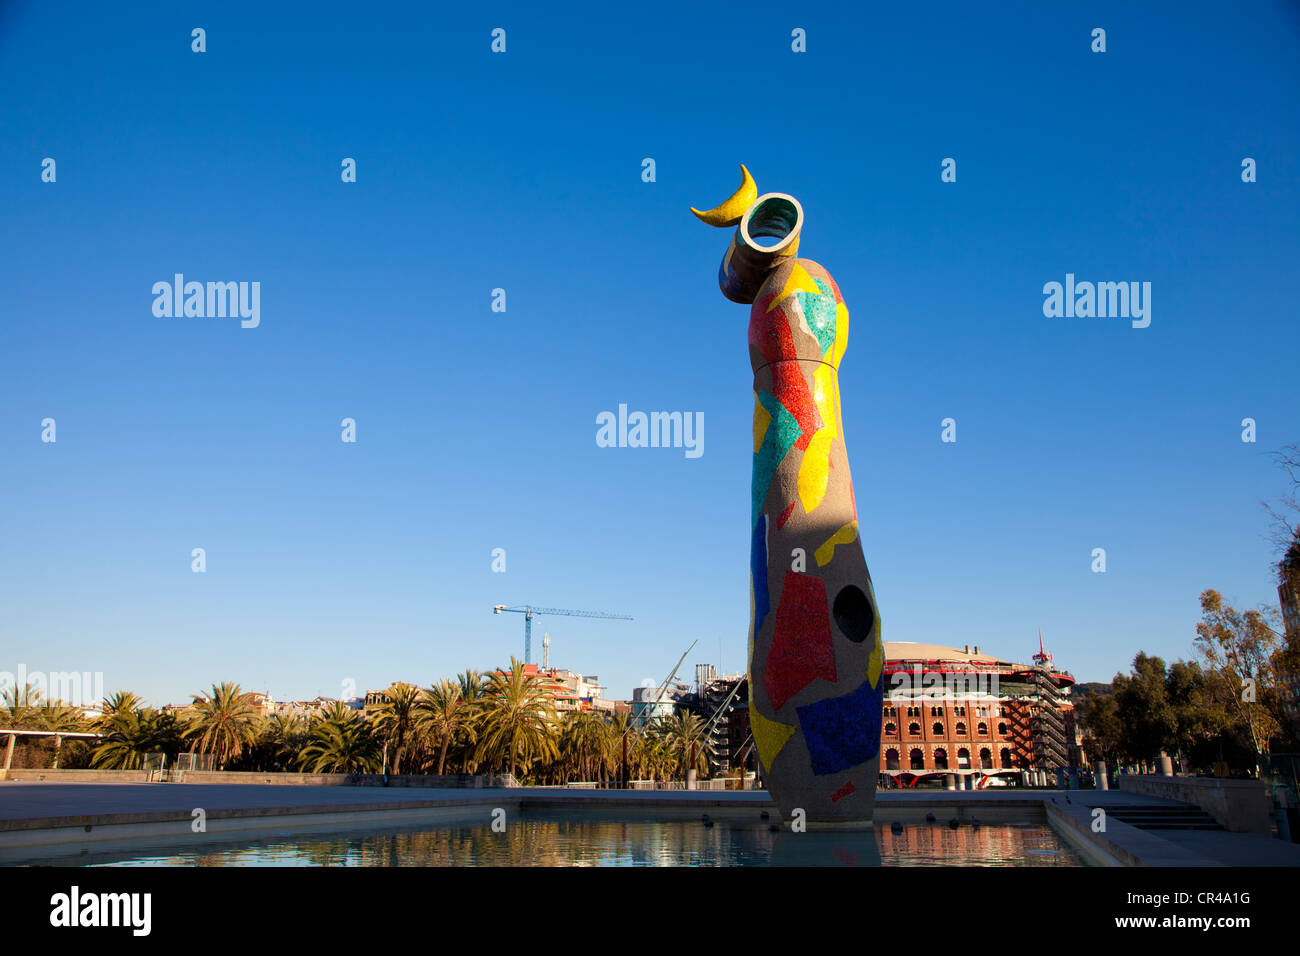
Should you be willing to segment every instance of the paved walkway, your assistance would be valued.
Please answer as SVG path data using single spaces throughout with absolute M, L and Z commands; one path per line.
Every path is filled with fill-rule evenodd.
M 1190 831 L 1149 831 L 1169 842 L 1226 866 L 1254 867 L 1265 866 L 1300 866 L 1300 845 L 1261 835 L 1220 831 Z

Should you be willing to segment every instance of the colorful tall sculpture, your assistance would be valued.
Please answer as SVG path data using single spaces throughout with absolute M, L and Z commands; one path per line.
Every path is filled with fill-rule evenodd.
M 803 220 L 801 205 L 790 195 L 771 193 L 758 197 L 755 182 L 742 164 L 743 184 L 729 200 L 709 211 L 691 210 L 706 224 L 737 227 L 719 270 L 719 285 L 727 299 L 751 306 L 748 338 L 754 394 L 749 682 L 751 728 L 771 796 L 788 822 L 802 816 L 809 824 L 861 826 L 871 822 L 879 765 L 883 656 L 880 622 L 871 581 L 859 539 L 856 507 L 841 423 L 838 369 L 847 345 L 849 314 L 836 283 L 822 265 L 796 257 Z

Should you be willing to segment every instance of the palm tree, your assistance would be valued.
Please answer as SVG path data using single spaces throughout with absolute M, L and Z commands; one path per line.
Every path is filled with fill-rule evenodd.
M 85 730 L 87 723 L 80 709 L 66 705 L 60 700 L 49 700 L 44 697 L 38 685 L 26 683 L 21 689 L 15 684 L 6 688 L 0 696 L 0 727 L 18 730 L 38 730 L 74 732 Z M 39 751 L 54 751 L 53 767 L 58 767 L 61 742 L 57 738 L 52 741 L 47 738 L 28 738 L 24 749 Z
M 650 778 L 665 781 L 672 779 L 678 767 L 678 758 L 670 741 L 660 728 L 652 728 L 650 732 L 643 735 L 640 742 L 645 745 L 644 759 Z
M 260 723 L 254 754 L 257 769 L 270 770 L 284 770 L 297 763 L 299 752 L 306 742 L 308 735 L 307 723 L 300 716 L 276 714 Z
M 387 699 L 375 712 L 375 725 L 385 743 L 385 751 L 393 750 L 393 774 L 400 773 L 402 758 L 417 736 L 417 723 L 422 692 L 418 686 L 398 682 L 384 693 Z
M 563 783 L 575 776 L 580 780 L 595 780 L 603 777 L 610 746 L 609 724 L 600 716 L 590 711 L 576 711 L 565 715 L 561 727 L 558 747 L 560 756 L 559 774 Z
M 485 756 L 498 765 L 508 760 L 508 771 L 513 775 L 520 766 L 526 771 L 534 762 L 545 762 L 557 756 L 557 722 L 551 685 L 534 674 L 526 674 L 524 663 L 512 657 L 510 671 L 489 673 L 486 691 L 486 706 L 482 716 L 476 755 L 480 758 Z
M 440 741 L 436 772 L 439 776 L 444 774 L 447 753 L 453 738 L 462 733 L 474 740 L 473 722 L 477 715 L 477 702 L 467 698 L 465 683 L 444 679 L 425 691 L 421 700 L 420 719 L 422 726 L 435 742 Z M 476 687 L 480 682 L 475 678 L 469 684 Z
M 319 722 L 331 721 L 337 723 L 341 723 L 358 718 L 359 712 L 340 700 L 332 700 L 327 707 L 319 712 L 316 719 Z
M 192 739 L 192 747 L 197 747 L 199 753 L 212 754 L 220 770 L 228 761 L 240 755 L 246 746 L 252 745 L 256 739 L 258 712 L 251 693 L 243 693 L 238 683 L 224 682 L 213 686 L 210 694 L 192 694 L 192 712 L 188 718 L 185 736 Z
M 83 758 L 86 752 L 86 745 L 81 739 L 73 738 L 70 742 L 57 735 L 61 733 L 78 733 L 86 731 L 91 728 L 91 721 L 85 717 L 83 709 L 64 704 L 60 699 L 52 702 L 43 702 L 38 713 L 40 729 L 54 732 L 56 736 L 51 739 L 47 737 L 42 740 L 41 749 L 49 748 L 53 752 L 52 769 L 58 769 L 65 754 L 75 762 Z
M 707 773 L 710 765 L 709 758 L 711 754 L 710 743 L 704 736 L 704 720 L 695 714 L 685 711 L 671 717 L 661 717 L 658 723 L 658 729 L 668 751 L 672 756 L 676 765 L 685 771 L 694 768 L 700 773 Z
M 474 669 L 469 669 L 457 675 L 456 682 L 463 697 L 470 702 L 476 702 L 482 699 L 485 692 L 486 678 L 482 671 Z
M 82 709 L 64 704 L 61 700 L 51 702 L 43 702 L 38 711 L 38 721 L 41 729 L 53 731 L 76 732 L 84 731 L 91 723 L 84 717 Z
M 92 753 L 91 766 L 100 769 L 135 769 L 141 766 L 145 754 L 157 752 L 173 752 L 180 747 L 175 719 L 171 715 L 161 713 L 150 708 L 138 709 L 119 708 L 98 721 L 95 727 L 104 735 Z
M 623 746 L 626 738 L 629 747 L 628 760 L 630 777 L 636 777 L 636 768 L 637 747 L 632 745 L 631 739 L 636 729 L 632 726 L 630 714 L 625 711 L 616 714 L 608 729 L 608 748 L 606 756 L 606 769 L 610 777 L 621 778 L 623 766 Z
M 628 735 L 628 772 L 631 779 L 671 779 L 678 765 L 677 756 L 666 732 L 666 726 L 662 718 L 651 723 L 638 730 L 632 726 L 627 714 L 618 714 L 611 728 L 616 749 L 611 761 L 615 768 L 621 768 L 623 735 Z
M 102 714 L 106 717 L 118 712 L 139 710 L 145 705 L 142 698 L 130 691 L 118 691 L 103 700 L 101 709 Z
M 487 680 L 483 672 L 475 669 L 469 669 L 455 676 L 460 692 L 460 696 L 466 707 L 468 717 L 453 741 L 453 749 L 458 753 L 462 773 L 476 773 L 478 763 L 476 752 L 477 736 L 476 729 L 486 705 Z
M 351 710 L 350 715 L 338 720 L 327 718 L 319 721 L 313 726 L 307 746 L 302 749 L 298 759 L 301 769 L 316 773 L 374 772 L 379 766 L 379 745 L 366 722 Z
M 42 705 L 42 693 L 36 685 L 28 683 L 21 689 L 15 684 L 7 688 L 0 696 L 0 724 L 12 729 L 40 729 L 40 709 Z

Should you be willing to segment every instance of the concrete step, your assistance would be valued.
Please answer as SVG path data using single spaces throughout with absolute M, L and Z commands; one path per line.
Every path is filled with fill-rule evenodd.
M 1142 830 L 1188 830 L 1221 831 L 1225 829 L 1213 817 L 1198 808 L 1186 806 L 1140 806 L 1126 805 L 1105 808 L 1108 816 Z
M 1169 823 L 1158 823 L 1136 824 L 1129 821 L 1121 821 L 1128 822 L 1139 829 L 1148 830 L 1217 831 L 1223 831 L 1224 827 L 1217 823 L 1189 823 L 1185 824 Z

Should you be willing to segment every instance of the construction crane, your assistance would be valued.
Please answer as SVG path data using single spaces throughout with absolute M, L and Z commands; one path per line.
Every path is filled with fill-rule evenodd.
M 531 623 L 535 616 L 563 616 L 623 620 L 634 620 L 629 616 L 614 614 L 597 611 L 569 610 L 528 606 L 513 606 L 497 605 L 492 608 L 495 615 L 504 612 L 523 613 L 525 622 L 524 644 L 525 663 L 531 663 Z

